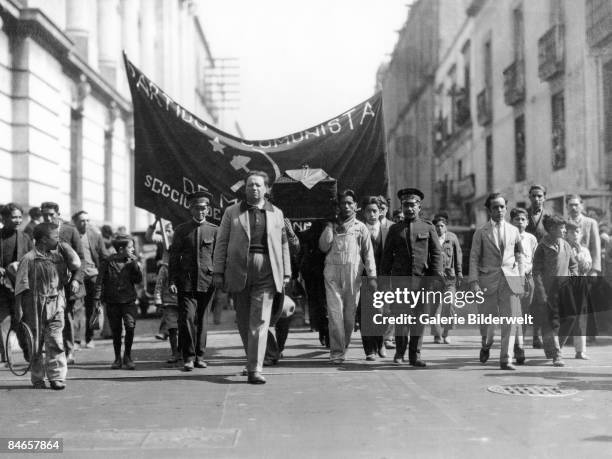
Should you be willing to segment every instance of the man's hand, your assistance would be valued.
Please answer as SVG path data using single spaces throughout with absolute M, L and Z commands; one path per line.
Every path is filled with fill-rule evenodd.
M 11 320 L 11 323 L 14 329 L 22 320 L 23 318 L 23 311 L 21 305 L 20 296 L 14 305 L 14 309 Z
M 456 288 L 459 289 L 460 289 L 463 283 L 463 276 L 462 274 L 458 274 L 456 280 Z
M 219 273 L 215 273 L 214 275 L 213 273 L 213 283 L 215 288 L 218 289 L 222 290 L 224 287 L 224 274 Z
M 376 278 L 371 277 L 373 278 L 368 278 L 368 287 L 373 291 L 377 291 L 378 289 L 377 281 Z
M 79 291 L 80 287 L 80 283 L 76 280 L 72 280 L 70 283 L 70 290 L 72 294 L 77 294 Z
M 472 291 L 475 293 L 480 292 L 481 290 L 478 281 L 472 281 L 469 286 L 471 291 Z
M 173 283 L 169 285 L 169 289 L 168 289 L 171 294 L 177 294 L 178 292 L 178 290 L 175 284 Z M 161 305 L 161 300 L 160 303 Z

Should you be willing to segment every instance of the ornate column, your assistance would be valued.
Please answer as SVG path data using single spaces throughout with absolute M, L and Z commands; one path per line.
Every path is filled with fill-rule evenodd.
M 76 212 L 82 208 L 83 196 L 83 115 L 85 100 L 92 90 L 88 82 L 86 76 L 82 74 L 77 82 L 73 85 L 72 92 L 70 129 L 70 193 L 71 213 Z
M 85 61 L 88 61 L 89 47 L 89 31 L 90 27 L 89 20 L 89 13 L 88 2 L 81 0 L 66 0 L 66 33 L 75 43 L 77 52 L 83 57 Z
M 118 0 L 97 0 L 98 20 L 98 67 L 101 75 L 110 83 L 115 87 L 117 82 L 117 63 L 120 53 L 120 43 L 121 33 Z

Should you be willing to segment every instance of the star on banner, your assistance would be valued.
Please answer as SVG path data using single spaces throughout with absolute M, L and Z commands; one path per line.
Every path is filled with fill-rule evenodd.
M 209 140 L 209 141 L 213 148 L 213 151 L 217 152 L 221 152 L 219 153 L 224 154 L 224 150 L 225 146 L 219 142 L 219 138 L 218 136 L 213 139 L 214 140 Z

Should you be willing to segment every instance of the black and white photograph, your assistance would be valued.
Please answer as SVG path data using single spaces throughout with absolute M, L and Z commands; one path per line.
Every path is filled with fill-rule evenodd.
M 134 458 L 574 458 L 612 456 L 612 43 L 612 0 L 0 0 L 0 453 L 1 457 Z

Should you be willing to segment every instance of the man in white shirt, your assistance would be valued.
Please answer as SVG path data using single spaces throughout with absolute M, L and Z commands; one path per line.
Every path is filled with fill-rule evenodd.
M 520 295 L 524 293 L 523 269 L 519 231 L 513 226 L 503 221 L 507 210 L 506 199 L 499 193 L 491 193 L 485 203 L 490 219 L 486 224 L 475 231 L 470 254 L 469 281 L 472 291 L 477 292 L 482 291 L 485 299 L 482 310 L 487 315 L 502 317 L 517 317 L 521 315 Z M 501 329 L 500 369 L 515 370 L 511 362 L 510 351 L 514 346 L 517 324 L 503 323 Z M 495 326 L 487 326 L 480 353 L 480 362 L 486 363 L 493 343 Z

